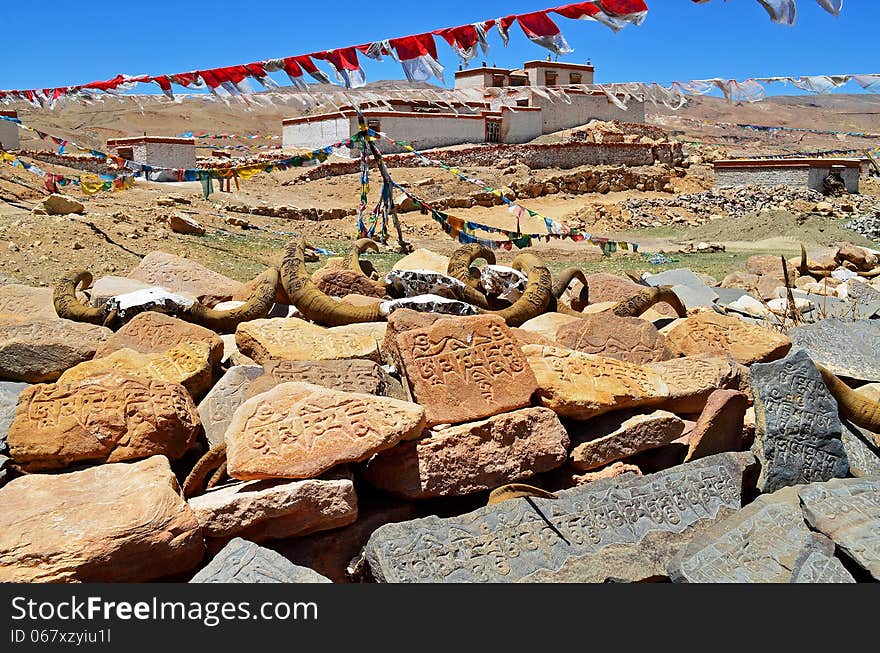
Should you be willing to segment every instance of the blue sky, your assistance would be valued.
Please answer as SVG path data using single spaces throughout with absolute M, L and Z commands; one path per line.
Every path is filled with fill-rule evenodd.
M 345 46 L 564 4 L 565 0 L 405 2 L 386 0 L 299 3 L 290 1 L 230 2 L 219 0 L 198 3 L 162 0 L 75 3 L 47 0 L 37 3 L 3 2 L 4 45 L 0 63 L 0 89 L 50 87 L 110 78 L 118 74 L 156 74 L 222 66 Z M 688 0 L 647 0 L 650 11 L 645 24 L 615 33 L 598 23 L 554 17 L 575 52 L 560 60 L 582 62 L 589 56 L 597 69 L 597 82 L 682 80 L 707 77 L 744 78 L 752 76 L 869 73 L 880 72 L 880 40 L 877 36 L 878 0 L 847 0 L 838 19 L 823 11 L 814 0 L 798 0 L 799 18 L 794 27 L 773 24 L 756 0 L 713 1 L 699 6 Z M 515 25 L 507 49 L 493 29 L 487 63 L 513 68 L 525 60 L 545 58 L 547 51 L 531 43 Z M 398 63 L 364 63 L 368 80 L 403 78 Z M 438 38 L 441 62 L 446 66 L 449 83 L 459 58 Z M 859 88 L 852 83 L 844 88 L 851 92 Z

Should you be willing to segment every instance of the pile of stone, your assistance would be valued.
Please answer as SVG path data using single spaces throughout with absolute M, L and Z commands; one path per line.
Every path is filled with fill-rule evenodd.
M 796 212 L 811 212 L 834 218 L 850 218 L 854 216 L 875 215 L 880 209 L 880 200 L 871 196 L 849 195 L 839 198 L 826 198 L 820 193 L 810 189 L 785 186 L 740 186 L 731 188 L 715 188 L 699 193 L 678 195 L 673 198 L 635 198 L 626 200 L 620 205 L 624 215 L 630 215 L 630 225 L 643 227 L 658 226 L 678 222 L 696 225 L 704 224 L 718 217 L 728 217 L 739 218 L 763 210 L 786 210 Z
M 846 223 L 845 227 L 871 240 L 880 242 L 880 212 L 875 214 L 862 216 Z
M 229 204 L 225 209 L 232 212 L 273 217 L 288 220 L 298 220 L 321 221 L 342 219 L 356 214 L 356 209 L 306 207 L 302 208 L 284 205 L 269 206 L 267 205 L 251 206 L 236 204 Z
M 623 582 L 667 579 L 684 582 L 846 582 L 880 580 L 880 436 L 845 420 L 814 361 L 847 378 L 867 404 L 878 398 L 880 329 L 866 319 L 826 332 L 785 335 L 723 310 L 733 294 L 684 269 L 644 277 L 643 284 L 605 273 L 587 276 L 589 304 L 582 316 L 547 312 L 514 328 L 496 315 L 450 316 L 399 309 L 383 321 L 325 328 L 290 315 L 245 321 L 228 337 L 153 310 L 137 314 L 118 330 L 57 318 L 50 290 L 11 284 L 0 287 L 0 426 L 5 484 L 0 490 L 0 582 L 188 581 L 193 582 Z M 177 256 L 150 255 L 126 278 L 99 279 L 91 300 L 142 284 L 219 305 L 242 294 L 243 285 Z M 689 312 L 678 318 L 668 304 L 657 304 L 639 318 L 590 313 L 644 291 L 646 286 L 670 286 Z M 192 470 L 225 451 L 225 462 L 204 491 L 191 485 Z M 418 251 L 419 268 L 447 266 L 439 255 Z

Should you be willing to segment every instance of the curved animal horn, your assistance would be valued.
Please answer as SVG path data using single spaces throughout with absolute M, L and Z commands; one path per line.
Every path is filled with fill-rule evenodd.
M 829 390 L 838 402 L 839 412 L 849 421 L 874 433 L 880 433 L 880 403 L 872 401 L 861 395 L 851 388 L 828 369 L 818 363 L 814 363 L 821 374 Z
M 213 310 L 197 301 L 181 316 L 188 320 L 206 327 L 220 334 L 227 334 L 234 333 L 238 325 L 243 322 L 267 317 L 275 301 L 280 275 L 276 268 L 269 268 L 264 274 L 248 299 L 242 306 L 228 310 Z
M 645 283 L 642 277 L 628 270 L 625 274 L 634 282 L 644 287 Z
M 286 245 L 281 267 L 281 281 L 291 301 L 307 319 L 326 326 L 338 326 L 356 323 L 380 321 L 384 319 L 377 304 L 366 306 L 353 306 L 347 303 L 332 299 L 320 291 L 309 278 L 304 264 L 305 241 L 303 237 L 299 236 L 294 238 Z
M 579 280 L 585 288 L 588 284 L 585 274 L 581 269 L 574 267 L 570 267 L 563 270 L 559 275 L 553 285 L 552 292 L 555 298 L 559 299 L 575 279 Z
M 368 272 L 364 270 L 364 262 L 360 261 L 360 256 L 368 249 L 378 254 L 379 250 L 377 243 L 371 239 L 367 238 L 362 238 L 355 241 L 346 253 L 343 259 L 343 268 L 357 272 L 365 276 L 369 276 Z
M 108 319 L 107 310 L 103 307 L 93 307 L 82 304 L 76 297 L 76 287 L 81 283 L 83 288 L 91 287 L 93 277 L 91 273 L 85 270 L 75 270 L 60 279 L 53 292 L 53 302 L 57 315 L 62 318 L 103 326 Z
M 481 258 L 492 264 L 496 264 L 496 258 L 493 251 L 477 243 L 472 243 L 460 247 L 451 255 L 447 270 L 447 274 L 461 281 L 471 288 L 478 290 L 481 277 L 478 271 L 470 267 L 472 262 Z
M 224 442 L 211 449 L 202 456 L 196 463 L 184 482 L 182 490 L 184 498 L 190 498 L 202 493 L 204 490 L 206 481 L 210 475 L 221 467 L 226 464 L 226 443 Z
M 687 309 L 676 294 L 672 290 L 672 286 L 649 287 L 640 291 L 628 299 L 620 302 L 611 309 L 611 313 L 620 317 L 638 317 L 653 306 L 659 303 L 667 303 L 673 307 L 679 317 L 686 317 Z
M 552 499 L 558 499 L 557 495 L 542 489 L 525 484 L 514 483 L 502 486 L 493 490 L 490 494 L 486 505 L 493 505 L 511 499 L 523 497 L 538 497 Z
M 523 253 L 514 258 L 513 268 L 527 273 L 527 284 L 522 296 L 507 308 L 496 311 L 483 311 L 488 314 L 494 314 L 502 317 L 509 326 L 516 327 L 544 312 L 553 298 L 552 291 L 552 277 L 548 268 L 534 255 Z

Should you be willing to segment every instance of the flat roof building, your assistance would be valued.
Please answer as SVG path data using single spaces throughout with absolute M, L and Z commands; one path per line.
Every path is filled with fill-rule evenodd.
M 7 150 L 13 150 L 20 148 L 20 129 L 18 125 L 12 122 L 5 120 L 0 120 L 0 149 Z M 0 116 L 13 118 L 17 118 L 17 112 L 13 110 L 0 110 Z
M 106 142 L 108 149 L 117 156 L 134 162 L 159 168 L 182 169 L 196 169 L 196 148 L 195 139 L 189 138 L 149 136 L 139 136 L 126 138 L 110 139 Z M 157 171 L 148 177 L 154 181 L 178 181 L 177 175 L 170 171 Z
M 823 193 L 825 179 L 831 172 L 839 175 L 849 193 L 858 193 L 861 167 L 861 159 L 821 158 L 791 158 L 789 159 L 756 159 L 718 160 L 714 162 L 715 186 L 720 188 L 744 185 L 807 187 Z

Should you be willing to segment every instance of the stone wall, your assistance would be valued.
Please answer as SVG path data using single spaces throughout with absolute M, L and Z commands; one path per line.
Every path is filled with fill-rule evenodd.
M 111 174 L 119 171 L 117 168 L 108 166 L 103 158 L 94 157 L 89 155 L 60 155 L 54 152 L 43 150 L 20 150 L 19 153 L 24 156 L 47 163 L 80 170 L 96 174 Z

